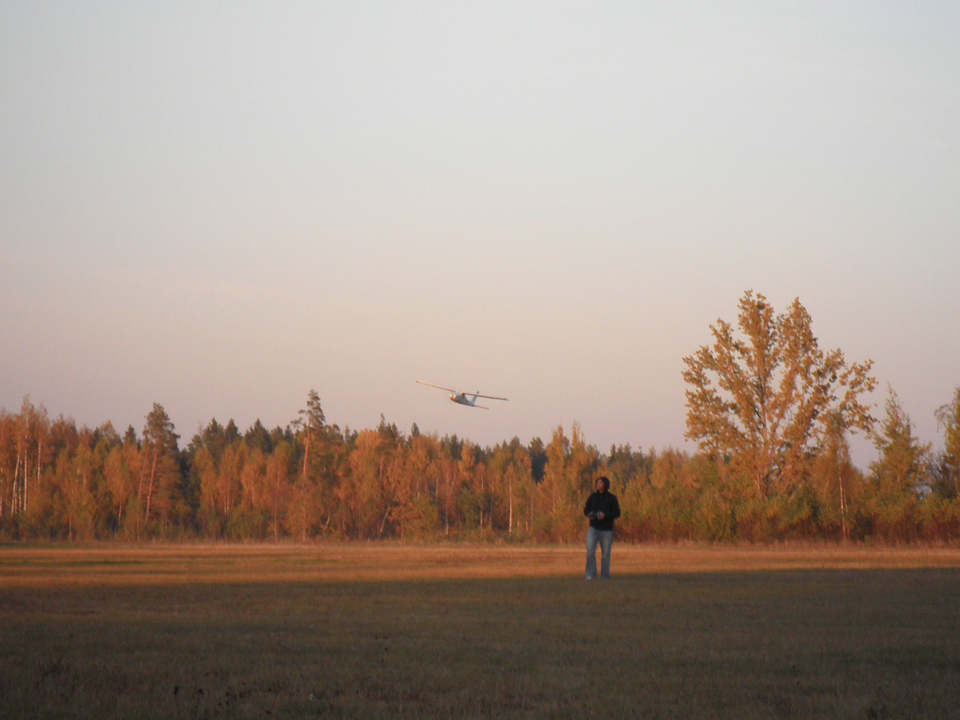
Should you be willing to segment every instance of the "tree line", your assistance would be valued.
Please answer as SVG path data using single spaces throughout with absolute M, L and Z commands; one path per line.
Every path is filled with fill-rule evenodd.
M 810 539 L 898 542 L 951 541 L 960 538 L 960 387 L 936 415 L 946 441 L 940 452 L 919 441 L 896 393 L 890 388 L 881 419 L 874 419 L 864 397 L 875 389 L 869 362 L 848 364 L 839 351 L 822 352 L 811 332 L 809 316 L 797 300 L 786 313 L 776 315 L 764 297 L 748 292 L 741 301 L 737 327 L 722 321 L 711 327 L 715 342 L 684 359 L 687 394 L 687 437 L 698 444 L 697 452 L 612 446 L 606 453 L 589 444 L 578 426 L 556 428 L 547 442 L 535 437 L 525 445 L 517 438 L 486 448 L 455 435 L 422 434 L 415 424 L 405 433 L 381 417 L 379 427 L 357 431 L 327 422 L 318 393 L 312 389 L 294 422 L 268 430 L 258 421 L 242 432 L 231 419 L 225 425 L 213 419 L 184 446 L 163 406 L 155 403 L 139 433 L 132 425 L 122 435 L 108 422 L 92 430 L 62 416 L 54 419 L 25 397 L 18 413 L 0 410 L 0 538 L 7 540 L 177 539 L 288 540 L 458 540 L 579 543 L 585 523 L 580 511 L 597 475 L 608 475 L 623 508 L 617 536 L 626 541 L 765 541 Z M 855 431 L 869 436 L 877 448 L 877 458 L 864 472 L 851 463 L 849 437 Z

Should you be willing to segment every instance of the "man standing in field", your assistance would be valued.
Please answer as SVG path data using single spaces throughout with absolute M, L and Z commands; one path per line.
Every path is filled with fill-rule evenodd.
M 610 566 L 615 520 L 620 517 L 620 508 L 616 496 L 609 492 L 610 482 L 606 476 L 600 476 L 595 483 L 595 492 L 590 495 L 584 507 L 584 515 L 590 519 L 586 543 L 587 556 L 586 561 L 586 579 L 592 580 L 597 578 L 596 553 L 598 542 L 601 548 L 601 579 L 610 579 Z

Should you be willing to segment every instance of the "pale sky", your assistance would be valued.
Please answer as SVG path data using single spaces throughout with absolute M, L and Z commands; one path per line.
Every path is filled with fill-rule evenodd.
M 82 424 L 142 427 L 154 401 L 164 406 L 185 443 L 210 420 L 287 425 L 316 388 L 329 422 L 359 430 L 386 421 L 491 445 L 516 436 L 525 442 L 576 422 L 595 446 L 686 447 L 682 358 L 710 341 L 709 324 L 734 319 L 745 289 L 765 294 L 779 312 L 799 296 L 824 348 L 841 347 L 850 361 L 874 359 L 879 417 L 889 384 L 898 393 L 922 440 L 943 445 L 933 414 L 960 383 L 960 8 L 957 2 L 483 2 L 60 3 L 0 2 L 0 406 L 16 413 L 24 396 Z M 458 407 L 416 379 L 510 398 L 486 411 Z

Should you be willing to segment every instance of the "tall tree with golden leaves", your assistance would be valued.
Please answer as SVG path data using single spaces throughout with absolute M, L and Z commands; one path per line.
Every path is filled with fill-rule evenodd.
M 848 431 L 871 433 L 874 419 L 861 397 L 875 388 L 876 380 L 870 376 L 871 362 L 847 364 L 840 349 L 824 352 L 813 334 L 811 318 L 797 298 L 785 313 L 777 315 L 765 296 L 747 291 L 739 303 L 738 334 L 732 325 L 720 319 L 710 327 L 714 342 L 683 358 L 687 405 L 687 438 L 697 442 L 702 451 L 728 463 L 731 469 L 751 484 L 761 499 L 775 492 L 789 491 L 802 483 L 822 443 L 830 414 L 834 414 Z
M 146 424 L 143 431 L 143 465 L 141 477 L 140 497 L 145 499 L 145 519 L 150 520 L 152 513 L 158 513 L 164 522 L 172 506 L 172 501 L 180 479 L 178 460 L 179 451 L 177 442 L 179 435 L 175 433 L 175 427 L 163 407 L 154 402 L 152 411 L 146 416 Z

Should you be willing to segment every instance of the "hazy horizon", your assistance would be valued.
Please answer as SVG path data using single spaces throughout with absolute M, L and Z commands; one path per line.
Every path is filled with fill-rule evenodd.
M 747 289 L 765 294 L 779 313 L 797 296 L 810 313 L 822 348 L 841 348 L 850 362 L 873 359 L 878 418 L 890 386 L 897 392 L 921 440 L 943 446 L 934 415 L 960 382 L 960 6 L 946 2 L 805 3 L 489 3 L 484 5 L 327 3 L 129 5 L 97 1 L 74 6 L 9 2 L 0 11 L 0 405 L 16 413 L 24 396 L 81 424 L 141 428 L 155 401 L 164 406 L 185 441 L 210 421 L 286 426 L 316 388 L 329 422 L 358 429 L 388 422 L 490 445 L 518 436 L 524 442 L 578 422 L 587 441 L 605 451 L 612 445 L 687 448 L 681 359 L 710 341 L 709 324 L 736 319 L 737 303 Z M 510 398 L 488 411 L 459 407 L 415 379 Z M 859 444 L 855 458 L 862 466 L 872 453 Z

